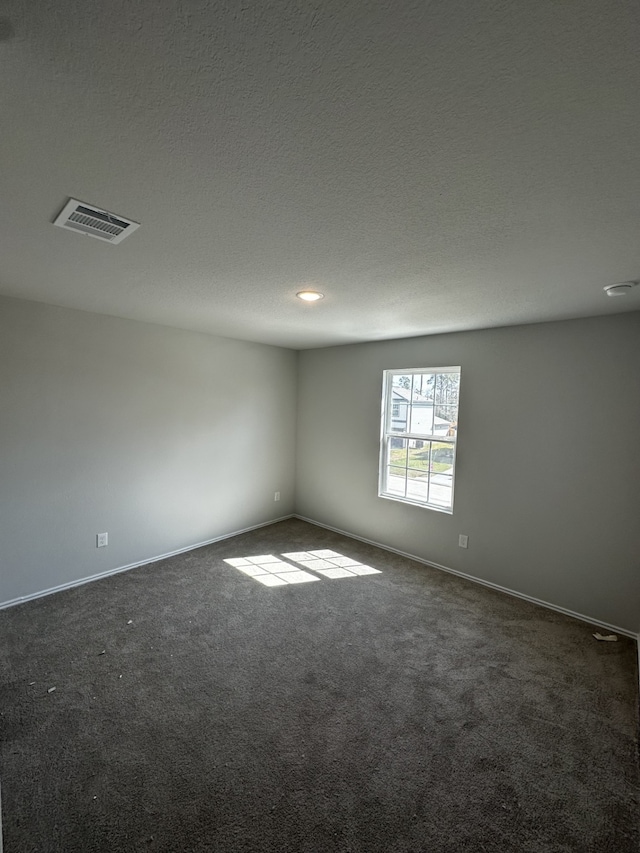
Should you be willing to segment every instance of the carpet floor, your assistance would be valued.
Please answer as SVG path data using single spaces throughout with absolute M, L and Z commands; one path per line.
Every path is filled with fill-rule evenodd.
M 597 643 L 590 626 L 298 520 L 289 520 L 175 557 L 0 612 L 1 765 L 4 853 L 138 853 L 142 851 L 258 853 L 524 853 L 637 853 L 639 838 L 638 709 L 635 642 Z

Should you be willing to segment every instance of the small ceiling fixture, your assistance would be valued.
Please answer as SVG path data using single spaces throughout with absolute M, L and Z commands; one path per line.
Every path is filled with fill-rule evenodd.
M 115 244 L 119 243 L 140 226 L 140 224 L 124 217 L 74 199 L 70 199 L 53 222 L 54 225 L 75 231 L 84 235 Z
M 639 283 L 635 281 L 626 281 L 605 286 L 603 289 L 607 296 L 611 297 L 622 296 L 626 295 L 630 290 Z
M 321 293 L 316 291 L 309 290 L 305 290 L 297 293 L 297 297 L 302 300 L 308 302 L 315 302 L 323 298 L 325 296 Z

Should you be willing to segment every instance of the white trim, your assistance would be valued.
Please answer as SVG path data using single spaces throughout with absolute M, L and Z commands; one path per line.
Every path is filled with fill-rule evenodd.
M 390 500 L 414 506 L 421 508 L 444 513 L 449 515 L 453 515 L 453 509 L 440 506 L 436 504 L 429 504 L 418 502 L 406 497 L 396 496 L 392 495 L 389 493 L 378 493 L 378 497 L 382 499 Z
M 456 435 L 443 437 L 435 434 L 393 431 L 393 377 L 406 375 L 411 377 L 410 398 L 406 402 L 407 419 L 406 426 L 410 426 L 408 419 L 413 402 L 414 376 L 419 375 L 429 375 L 436 377 L 440 374 L 457 374 L 461 385 L 461 366 L 451 366 L 440 368 L 392 369 L 383 370 L 381 405 L 380 449 L 378 467 L 378 497 L 386 498 L 415 506 L 453 514 L 455 497 L 455 479 L 459 415 L 459 399 L 456 405 Z M 405 460 L 405 464 L 396 466 L 405 469 L 405 495 L 392 494 L 387 488 L 389 469 L 392 465 L 390 457 L 390 441 L 396 438 L 429 442 L 430 448 L 430 461 L 433 444 L 440 442 L 451 445 L 453 452 L 451 491 L 451 502 L 449 507 L 442 507 L 429 501 L 421 501 L 407 496 L 408 488 L 408 456 Z M 430 494 L 432 467 L 430 463 L 428 474 L 427 494 Z M 434 419 L 436 408 L 436 388 L 434 383 L 434 395 L 432 405 Z M 435 430 L 435 419 L 432 426 Z
M 0 610 L 71 588 L 132 569 L 143 566 L 202 547 L 264 527 L 293 518 L 293 514 L 288 515 L 250 526 L 246 528 L 222 535 L 163 554 L 102 572 L 24 596 L 0 603 Z M 0 853 L 2 853 L 2 848 L 0 842 Z
M 428 374 L 461 372 L 461 365 L 455 366 L 428 368 L 423 367 L 415 368 L 401 368 L 403 369 L 394 368 L 386 370 L 383 372 L 393 375 L 418 374 L 416 373 Z
M 448 436 L 435 434 L 402 432 L 391 429 L 387 431 L 389 436 L 389 437 L 413 440 L 428 441 L 440 443 L 447 443 L 452 445 L 456 445 L 456 438 Z
M 604 628 L 640 642 L 640 636 L 634 632 L 576 612 L 477 577 L 425 559 L 378 542 L 317 521 L 298 514 L 294 514 L 295 518 L 334 532 L 410 559 L 420 563 L 460 577 L 464 579 L 490 588 L 548 609 L 571 617 L 595 626 Z M 638 650 L 640 667 L 640 645 Z

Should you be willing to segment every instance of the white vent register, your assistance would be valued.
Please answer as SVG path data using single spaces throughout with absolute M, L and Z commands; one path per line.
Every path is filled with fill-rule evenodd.
M 121 216 L 74 199 L 70 199 L 53 222 L 54 225 L 81 233 L 88 236 L 114 244 L 119 243 L 140 226 L 140 224 Z

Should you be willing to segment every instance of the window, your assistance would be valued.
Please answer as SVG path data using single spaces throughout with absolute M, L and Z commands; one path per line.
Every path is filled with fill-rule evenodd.
M 458 424 L 458 408 L 460 381 L 460 367 L 444 367 L 415 370 L 389 370 L 384 372 L 379 490 L 379 496 L 448 512 L 453 512 L 454 475 Z

